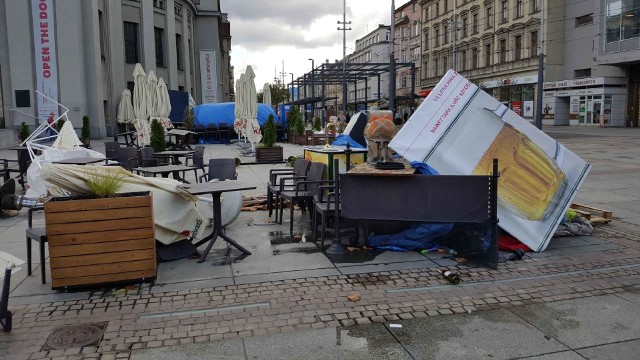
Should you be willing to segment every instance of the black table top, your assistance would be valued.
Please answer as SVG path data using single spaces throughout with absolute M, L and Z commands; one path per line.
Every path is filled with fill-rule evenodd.
M 242 183 L 236 180 L 226 180 L 228 181 L 211 182 L 192 184 L 186 184 L 178 186 L 185 191 L 192 195 L 199 195 L 225 192 L 234 191 L 249 190 L 256 189 L 256 186 L 248 185 Z
M 193 150 L 168 150 L 166 151 L 158 152 L 153 155 L 158 156 L 183 156 L 193 154 L 196 152 Z
M 105 159 L 98 158 L 84 157 L 77 157 L 73 158 L 65 159 L 57 161 L 53 161 L 53 163 L 58 164 L 84 165 L 101 162 L 105 161 Z
M 171 172 L 176 171 L 184 171 L 193 170 L 193 166 L 179 165 L 162 165 L 164 166 L 141 167 L 135 168 L 132 170 L 148 173 L 154 173 L 154 174 Z

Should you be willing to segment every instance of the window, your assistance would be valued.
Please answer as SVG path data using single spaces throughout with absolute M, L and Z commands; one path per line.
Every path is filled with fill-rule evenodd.
M 467 70 L 467 55 L 466 51 L 461 51 L 460 54 L 461 62 L 461 66 L 460 70 L 463 71 Z
M 417 47 L 413 49 L 413 54 L 412 59 L 415 63 L 416 62 L 420 59 L 420 49 L 421 48 Z
M 523 16 L 524 16 L 524 0 L 516 0 L 515 14 L 515 18 L 519 18 Z
M 428 67 L 429 63 L 427 58 L 426 60 L 423 61 L 421 75 L 421 79 L 423 79 L 423 80 L 427 78 L 428 71 Z
M 407 61 L 407 57 L 406 50 L 401 50 L 401 62 L 406 63 Z
M 182 6 L 176 3 L 174 5 L 174 12 L 176 16 L 182 16 Z
M 193 74 L 195 69 L 194 58 L 191 39 L 188 39 L 188 54 L 190 65 L 190 73 Z M 193 93 L 193 88 L 192 90 L 192 95 Z
M 448 37 L 448 33 L 449 33 L 447 24 L 444 26 L 443 27 L 443 44 L 447 44 L 449 40 Z
M 448 10 L 448 4 L 449 0 L 444 0 L 443 14 L 445 14 Z
M 586 78 L 591 77 L 591 68 L 586 68 L 588 69 L 579 69 L 574 71 L 574 77 L 575 79 Z
M 538 32 L 533 30 L 530 34 L 530 51 L 531 57 L 537 57 L 538 55 Z
M 466 17 L 462 19 L 462 33 L 461 37 L 464 38 L 467 36 L 467 30 L 468 22 Z
M 429 49 L 429 30 L 427 29 L 425 29 L 423 35 L 423 49 L 425 50 Z
M 413 26 L 413 36 L 418 36 L 419 32 L 419 25 L 418 21 L 414 21 Z
M 508 21 L 508 0 L 503 0 L 501 3 L 501 22 L 505 22 Z
M 499 58 L 499 62 L 502 64 L 506 62 L 507 60 L 506 54 L 507 50 L 507 40 L 505 39 L 503 39 L 499 41 L 500 53 Z
M 442 68 L 443 66 L 442 73 L 443 74 L 444 74 L 448 68 L 448 58 L 449 57 L 445 56 L 443 58 Z
M 640 6 L 636 6 L 636 8 L 632 10 L 625 12 L 622 18 L 622 25 L 623 39 L 627 39 L 636 38 L 640 36 Z M 639 1 L 634 1 L 635 4 Z
M 536 12 L 540 10 L 539 1 L 540 0 L 530 0 L 531 7 L 531 11 L 532 13 Z
M 401 88 L 406 88 L 407 86 L 407 77 L 404 73 L 401 78 Z
M 415 13 L 417 9 L 417 3 L 414 3 L 413 6 L 413 12 Z
M 440 74 L 439 71 L 439 60 L 436 56 L 436 58 L 434 58 L 434 76 L 438 76 Z
M 177 69 L 180 70 L 184 70 L 183 53 L 183 42 L 182 37 L 179 33 L 175 35 L 176 47 L 176 53 Z
M 435 7 L 435 15 L 437 18 L 440 14 L 440 2 L 438 2 L 440 1 L 436 2 Z
M 441 46 L 440 45 L 440 30 L 437 28 L 435 28 L 434 31 L 435 35 L 434 33 L 435 47 Z
M 478 63 L 478 49 L 473 47 L 471 55 L 472 56 L 471 63 L 471 69 L 475 69 L 478 68 L 479 64 Z
M 153 6 L 156 8 L 164 10 L 166 7 L 165 0 L 154 0 L 153 2 Z
M 479 30 L 478 27 L 478 14 L 476 13 L 475 12 L 472 16 L 472 32 L 473 34 L 477 34 Z
M 486 44 L 485 47 L 485 66 L 489 66 L 493 63 L 492 62 L 491 44 Z
M 492 28 L 493 24 L 493 11 L 492 7 L 487 7 L 485 13 L 485 29 L 488 29 Z
M 575 21 L 575 27 L 577 27 L 593 23 L 593 14 L 590 14 L 582 16 L 576 18 Z
M 155 27 L 154 28 L 155 51 L 156 66 L 163 67 L 165 66 L 164 55 L 165 55 L 164 48 L 164 29 Z
M 102 60 L 106 59 L 106 57 L 105 52 L 106 54 L 105 45 L 105 32 L 104 23 L 103 12 L 99 10 L 98 13 L 99 36 L 100 46 L 100 52 Z
M 138 24 L 130 22 L 124 22 L 124 33 L 125 55 L 125 59 L 126 63 L 134 64 L 140 61 L 139 56 L 139 47 Z
M 519 60 L 521 59 L 522 43 L 522 36 L 518 35 L 514 37 L 515 49 L 514 60 Z

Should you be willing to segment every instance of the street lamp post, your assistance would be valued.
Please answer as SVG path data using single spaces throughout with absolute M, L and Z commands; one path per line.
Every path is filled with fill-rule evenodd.
M 293 73 L 289 73 L 291 76 L 291 93 L 292 103 L 295 99 L 294 98 L 294 75 Z
M 389 109 L 393 112 L 395 118 L 395 88 L 396 78 L 395 53 L 394 55 L 395 47 L 395 1 L 393 0 L 391 2 L 391 15 L 390 34 L 389 38 L 390 42 L 389 47 L 390 47 L 389 72 Z
M 343 0 L 343 20 L 336 23 L 343 26 L 336 29 L 343 31 L 343 56 L 342 63 L 343 67 L 342 70 L 343 74 L 342 85 L 342 95 L 343 99 L 342 104 L 342 111 L 346 116 L 347 104 L 347 95 L 346 72 L 346 30 L 352 30 L 351 27 L 348 28 L 345 26 L 351 24 L 351 21 L 346 22 L 346 0 Z
M 315 73 L 314 59 L 311 58 L 307 60 L 310 60 L 312 63 L 311 82 L 311 88 L 312 108 L 312 118 L 315 114 L 315 100 L 313 100 L 315 97 L 315 79 L 314 81 L 315 76 L 314 71 Z

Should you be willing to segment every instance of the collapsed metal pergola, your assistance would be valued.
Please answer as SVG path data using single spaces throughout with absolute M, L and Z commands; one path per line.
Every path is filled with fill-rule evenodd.
M 331 100 L 338 100 L 337 96 L 327 97 L 326 88 L 330 85 L 341 85 L 346 88 L 353 83 L 355 98 L 349 103 L 348 92 L 342 91 L 347 94 L 347 99 L 343 99 L 349 105 L 364 105 L 365 111 L 369 103 L 382 101 L 380 88 L 381 76 L 390 71 L 390 63 L 347 63 L 337 62 L 335 63 L 324 63 L 302 76 L 292 80 L 291 85 L 292 89 L 297 86 L 297 96 L 288 104 L 302 106 L 313 103 L 313 110 L 317 109 L 316 104 L 320 103 L 322 112 L 322 123 L 326 122 L 326 101 Z M 404 68 L 410 68 L 411 77 L 410 96 L 397 96 L 393 95 L 396 100 L 404 100 L 409 99 L 413 103 L 418 96 L 415 93 L 415 63 L 395 63 L 395 71 Z M 377 81 L 378 94 L 372 94 L 367 93 L 370 80 Z M 357 99 L 358 83 L 364 81 L 364 99 Z M 316 86 L 320 86 L 320 95 L 315 94 Z M 368 97 L 372 95 L 376 97 Z

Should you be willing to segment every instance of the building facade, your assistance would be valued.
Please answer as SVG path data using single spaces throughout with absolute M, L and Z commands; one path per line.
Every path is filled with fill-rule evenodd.
M 230 39 L 229 23 L 221 12 L 219 0 L 31 0 L 0 2 L 0 58 L 5 124 L 6 128 L 16 128 L 23 122 L 33 127 L 44 119 L 49 110 L 62 111 L 36 94 L 35 90 L 43 90 L 69 109 L 68 117 L 76 128 L 80 128 L 83 115 L 90 117 L 92 137 L 99 138 L 112 135 L 117 132 L 116 119 L 117 106 L 123 89 L 133 89 L 133 70 L 136 63 L 141 63 L 146 72 L 151 70 L 164 79 L 169 89 L 190 92 L 197 102 L 202 102 L 204 87 L 201 59 L 207 59 L 208 85 L 206 101 L 229 101 L 233 90 L 229 57 Z
M 397 62 L 406 63 L 414 63 L 415 67 L 415 75 L 416 79 L 420 79 L 422 51 L 421 50 L 421 36 L 422 32 L 421 11 L 419 0 L 411 0 L 402 6 L 396 9 L 394 13 L 395 24 L 394 35 L 394 55 Z M 397 111 L 401 114 L 411 114 L 413 111 L 413 98 L 416 94 L 412 93 L 411 78 L 412 78 L 411 69 L 407 67 L 402 67 L 396 71 L 396 105 Z
M 351 54 L 346 56 L 348 63 L 389 63 L 390 51 L 390 26 L 381 24 L 377 28 L 361 38 L 356 40 L 356 50 Z M 385 73 L 378 76 L 372 76 L 367 79 L 348 84 L 347 89 L 348 102 L 354 111 L 366 103 L 376 103 L 381 99 L 388 99 L 389 95 L 389 74 Z

